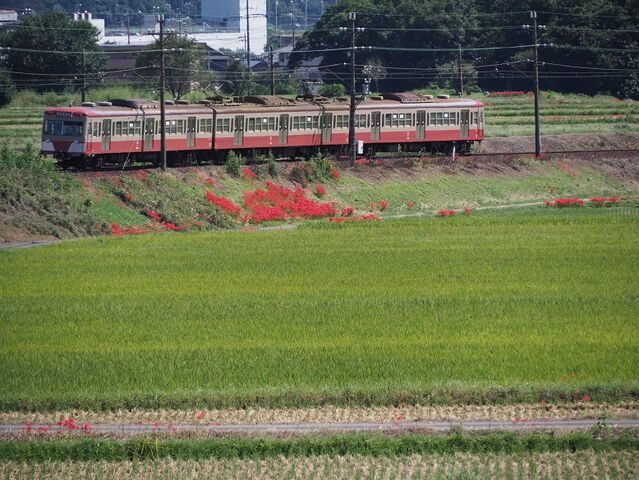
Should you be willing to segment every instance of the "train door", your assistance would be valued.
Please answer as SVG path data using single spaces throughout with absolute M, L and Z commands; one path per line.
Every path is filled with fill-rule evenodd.
M 371 112 L 371 138 L 374 142 L 380 140 L 381 120 L 381 112 Z
M 330 143 L 332 139 L 332 130 L 333 114 L 325 112 L 321 116 L 320 124 L 321 130 L 321 138 L 322 144 Z
M 102 151 L 106 151 L 110 150 L 111 136 L 111 123 L 112 123 L 111 119 L 104 119 L 102 122 Z
M 280 144 L 284 145 L 288 143 L 288 136 L 289 118 L 289 114 L 281 114 L 279 118 L 279 140 Z
M 234 122 L 234 145 L 242 145 L 244 138 L 244 115 L 236 115 Z
M 424 140 L 425 138 L 426 115 L 426 111 L 420 110 L 416 112 L 416 138 L 419 140 Z
M 468 138 L 469 134 L 469 110 L 461 110 L 460 119 L 460 137 L 463 138 Z
M 187 147 L 191 148 L 195 147 L 196 131 L 196 117 L 187 117 Z
M 146 118 L 144 123 L 145 127 L 144 147 L 145 151 L 149 151 L 153 149 L 153 145 L 155 130 L 155 119 L 151 118 Z

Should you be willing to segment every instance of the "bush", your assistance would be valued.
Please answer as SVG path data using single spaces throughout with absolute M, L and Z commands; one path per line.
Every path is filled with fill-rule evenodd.
M 275 157 L 272 152 L 273 151 L 269 151 L 267 158 L 268 166 L 268 171 L 269 175 L 273 178 L 277 178 L 279 175 L 279 171 L 277 163 Z
M 344 85 L 339 83 L 335 83 L 333 84 L 326 84 L 319 90 L 319 94 L 326 97 L 337 97 L 342 96 L 346 94 L 346 89 Z
M 229 174 L 239 177 L 241 173 L 241 169 L 243 164 L 243 158 L 235 153 L 234 151 L 230 151 L 227 158 L 226 163 L 226 169 Z

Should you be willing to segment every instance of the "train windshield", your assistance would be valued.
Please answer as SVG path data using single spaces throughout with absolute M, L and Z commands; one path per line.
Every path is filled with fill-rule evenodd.
M 75 137 L 79 136 L 83 136 L 83 122 L 62 120 L 55 120 L 45 120 L 44 133 L 48 135 L 63 136 L 71 136 Z

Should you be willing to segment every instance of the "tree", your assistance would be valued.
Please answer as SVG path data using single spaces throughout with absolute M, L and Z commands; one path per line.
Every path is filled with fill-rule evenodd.
M 107 60 L 97 43 L 99 32 L 87 21 L 74 21 L 67 14 L 60 12 L 52 12 L 25 17 L 16 30 L 7 34 L 3 45 L 10 48 L 6 56 L 5 63 L 20 87 L 33 88 L 40 91 L 49 90 L 61 91 L 72 85 L 80 86 L 85 74 L 88 80 L 95 80 L 106 67 Z
M 192 86 L 196 83 L 200 86 L 206 86 L 212 81 L 213 75 L 206 67 L 204 60 L 204 48 L 194 40 L 179 35 L 175 33 L 170 33 L 164 37 L 165 61 L 165 84 L 168 91 L 176 100 L 192 90 Z M 145 48 L 138 56 L 136 60 L 136 67 L 145 69 L 140 72 L 141 76 L 148 79 L 159 87 L 160 61 L 159 40 Z
M 4 68 L 0 67 L 0 107 L 3 107 L 9 104 L 12 100 L 15 89 L 13 82 L 11 80 L 9 73 Z
M 436 80 L 437 85 L 442 88 L 452 90 L 459 93 L 460 84 L 459 83 L 459 63 L 455 61 L 445 63 L 437 68 L 438 74 Z M 472 63 L 462 62 L 463 88 L 466 93 L 479 91 L 477 70 L 473 67 Z

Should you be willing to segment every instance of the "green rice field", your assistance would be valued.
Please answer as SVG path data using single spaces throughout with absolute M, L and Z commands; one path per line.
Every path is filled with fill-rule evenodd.
M 138 237 L 85 239 L 26 250 L 0 250 L 0 410 L 19 410 L 81 407 L 96 410 L 120 407 L 241 406 L 250 404 L 289 405 L 338 402 L 367 404 L 430 398 L 446 401 L 448 392 L 458 392 L 468 401 L 478 401 L 496 391 L 494 400 L 540 397 L 549 392 L 589 392 L 593 399 L 637 393 L 639 362 L 639 217 L 635 208 L 550 210 L 542 207 L 511 214 L 486 214 L 467 217 L 391 220 L 361 224 L 334 225 L 321 222 L 286 231 L 157 234 Z

